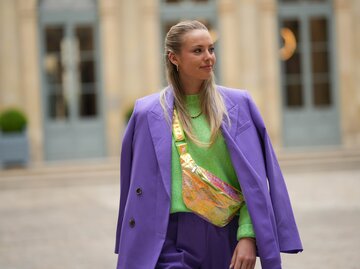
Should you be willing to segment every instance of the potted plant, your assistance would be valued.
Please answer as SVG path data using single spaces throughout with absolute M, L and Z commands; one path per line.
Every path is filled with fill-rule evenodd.
M 130 106 L 125 112 L 125 119 L 126 123 L 128 123 L 132 115 L 133 111 L 133 106 Z
M 15 165 L 26 165 L 28 161 L 29 150 L 26 127 L 27 127 L 27 121 L 26 117 L 23 112 L 19 110 L 14 108 L 10 108 L 0 113 L 0 167 Z

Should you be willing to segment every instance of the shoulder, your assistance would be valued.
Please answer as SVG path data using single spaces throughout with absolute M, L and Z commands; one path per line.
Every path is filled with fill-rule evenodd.
M 226 87 L 221 85 L 217 85 L 217 88 L 220 93 L 225 97 L 227 97 L 233 99 L 235 98 L 236 100 L 241 99 L 248 99 L 249 97 L 249 93 L 246 89 L 242 89 Z
M 251 101 L 251 98 L 249 93 L 248 90 L 244 89 L 240 89 L 227 87 L 219 85 L 217 85 L 217 88 L 225 100 L 226 103 L 230 103 L 241 104 L 245 105 L 246 103 L 248 106 L 249 101 Z
M 129 121 L 127 125 L 127 129 L 136 128 L 147 122 L 146 120 L 148 112 L 149 111 L 150 111 L 156 102 L 159 102 L 159 99 L 160 93 L 155 93 L 145 96 L 141 97 L 135 100 L 135 102 L 133 106 L 133 110 Z
M 145 113 L 152 109 L 155 105 L 159 104 L 160 100 L 160 93 L 158 92 L 136 99 L 134 107 L 134 112 L 136 112 L 137 114 L 141 113 L 139 114 Z
M 164 111 L 163 110 L 163 106 L 167 106 L 169 109 L 172 108 L 173 98 L 170 92 L 167 87 L 160 91 L 140 98 L 135 101 L 134 108 L 132 116 L 138 122 L 143 122 L 143 120 L 148 119 L 150 115 L 151 117 L 149 118 L 165 119 Z

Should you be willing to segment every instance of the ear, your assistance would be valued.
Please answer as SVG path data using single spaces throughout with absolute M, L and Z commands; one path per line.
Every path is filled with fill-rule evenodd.
M 171 63 L 175 65 L 178 65 L 179 63 L 178 58 L 176 54 L 174 52 L 170 51 L 168 54 L 168 57 Z

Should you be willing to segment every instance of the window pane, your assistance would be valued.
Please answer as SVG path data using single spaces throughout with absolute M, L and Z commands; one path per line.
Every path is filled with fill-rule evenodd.
M 81 83 L 94 83 L 95 81 L 95 65 L 94 61 L 90 60 L 84 60 L 86 61 L 81 61 L 80 66 L 80 73 Z
M 299 107 L 303 106 L 303 102 L 302 85 L 300 84 L 295 84 L 291 85 L 287 85 L 286 88 L 286 105 L 289 107 Z
M 313 75 L 317 74 L 318 73 L 328 73 L 329 68 L 328 57 L 328 52 L 326 51 L 314 52 L 313 50 L 312 55 L 312 69 Z
M 64 31 L 63 27 L 59 26 L 47 26 L 45 30 L 45 43 L 46 51 L 49 52 L 55 52 L 59 53 L 61 49 L 61 42 L 63 39 L 64 35 Z
M 281 52 L 282 63 L 284 67 L 285 92 L 286 100 L 286 106 L 291 107 L 300 107 L 304 105 L 303 98 L 302 72 L 301 65 L 302 55 L 299 44 L 300 38 L 300 22 L 296 19 L 292 19 L 288 20 L 283 20 L 282 25 L 281 34 L 283 41 Z
M 43 63 L 45 72 L 46 80 L 48 84 L 62 84 L 63 76 L 63 67 L 60 60 L 59 54 L 55 53 L 49 53 L 44 57 L 44 61 Z
M 286 61 L 285 62 L 285 70 L 287 74 L 299 74 L 301 73 L 300 60 L 300 55 L 299 53 L 295 53 L 293 56 Z
M 86 117 L 93 116 L 97 115 L 97 102 L 95 89 L 94 85 L 96 84 L 95 71 L 95 65 L 94 61 L 82 61 L 80 65 L 80 71 L 81 87 L 81 91 L 79 95 L 79 113 L 80 117 Z
M 328 42 L 327 27 L 327 20 L 324 18 L 314 18 L 310 20 L 311 34 L 311 39 L 313 43 L 318 42 Z
M 312 71 L 314 76 L 318 73 L 327 73 L 329 70 L 329 65 L 328 58 L 329 60 L 328 50 L 327 46 L 328 46 L 327 24 L 327 20 L 324 18 L 313 18 L 310 20 L 311 38 L 312 62 Z
M 47 26 L 44 31 L 45 43 L 45 55 L 43 59 L 43 66 L 45 74 L 46 86 L 47 93 L 48 99 L 48 106 L 47 113 L 50 119 L 57 120 L 63 120 L 69 118 L 69 112 L 68 101 L 65 95 L 63 85 L 64 67 L 61 61 L 61 54 L 62 46 L 64 38 L 64 26 Z
M 94 33 L 92 25 L 82 25 L 76 27 L 75 31 L 79 44 L 78 49 L 79 49 L 78 53 L 80 57 L 78 65 L 79 81 L 81 88 L 78 98 L 78 104 L 79 110 L 78 112 L 80 117 L 92 117 L 97 115 L 97 106 L 96 89 L 94 85 L 96 85 L 96 63 L 94 55 L 95 46 L 94 45 Z
M 299 46 L 300 35 L 299 32 L 299 22 L 296 20 L 283 20 L 283 26 L 281 34 L 283 43 L 281 48 L 282 58 L 285 62 L 285 72 L 288 74 L 301 74 L 301 56 Z
M 52 92 L 49 95 L 48 108 L 49 117 L 54 120 L 63 120 L 67 119 L 69 115 L 68 102 L 68 101 L 64 94 L 62 89 L 59 89 L 59 90 Z
M 327 106 L 331 104 L 330 86 L 329 83 L 325 82 L 326 83 L 314 83 L 313 87 L 314 91 L 314 104 L 317 106 Z
M 311 18 L 310 21 L 311 53 L 312 59 L 313 97 L 313 102 L 315 106 L 324 106 L 331 105 L 331 89 L 329 79 L 329 63 L 328 42 L 328 36 L 327 32 L 328 22 L 326 18 L 321 17 L 319 18 Z
M 49 26 L 45 28 L 45 56 L 43 62 L 43 66 L 45 73 L 47 83 L 52 84 L 62 84 L 63 68 L 61 61 L 61 49 L 62 43 L 64 39 L 64 30 L 62 26 Z
M 295 38 L 297 43 L 301 42 L 300 37 L 300 25 L 298 20 L 296 19 L 293 19 L 289 20 L 283 20 L 283 28 L 288 28 L 293 34 Z
M 94 49 L 94 46 L 93 41 L 94 43 L 93 31 L 92 26 L 78 26 L 75 31 L 79 42 L 79 47 L 81 51 L 90 51 Z
M 85 90 L 81 91 L 84 92 L 80 95 L 79 102 L 79 113 L 81 117 L 92 117 L 97 115 L 97 98 L 96 93 L 92 92 L 88 92 Z

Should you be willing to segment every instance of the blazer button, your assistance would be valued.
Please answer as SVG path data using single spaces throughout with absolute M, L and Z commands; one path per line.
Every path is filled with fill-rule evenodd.
M 129 222 L 129 226 L 132 228 L 134 228 L 136 223 L 134 218 L 131 218 Z
M 142 189 L 141 188 L 137 188 L 136 190 L 136 194 L 140 196 L 142 193 Z

